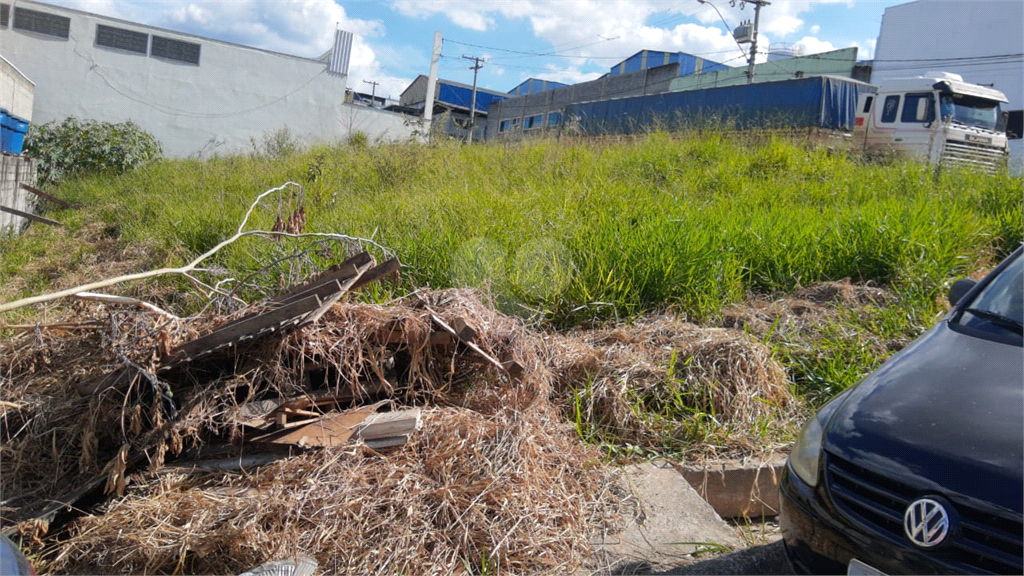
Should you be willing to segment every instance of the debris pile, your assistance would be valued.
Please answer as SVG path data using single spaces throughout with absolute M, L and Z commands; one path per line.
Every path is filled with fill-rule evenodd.
M 0 389 L 0 446 L 2 493 L 0 516 L 6 533 L 19 534 L 47 573 L 239 573 L 266 562 L 304 557 L 325 573 L 563 573 L 594 566 L 593 539 L 622 525 L 623 498 L 600 454 L 587 446 L 604 440 L 654 449 L 690 447 L 695 457 L 765 450 L 765 427 L 784 427 L 799 408 L 782 371 L 764 344 L 743 331 L 696 326 L 668 318 L 650 318 L 635 325 L 558 334 L 538 332 L 484 304 L 474 290 L 417 291 L 383 305 L 346 301 L 348 293 L 397 274 L 398 261 L 377 262 L 361 252 L 301 285 L 227 315 L 180 319 L 161 310 L 112 308 L 110 302 L 76 302 L 78 318 L 21 327 L 7 345 L 0 369 L 10 382 Z
M 222 319 L 170 320 L 140 311 L 112 313 L 101 304 L 79 304 L 93 318 L 27 330 L 4 356 L 2 371 L 12 379 L 2 392 L 3 524 L 27 539 L 46 571 L 62 573 L 237 573 L 264 562 L 305 553 L 327 573 L 564 572 L 580 567 L 589 550 L 590 534 L 610 522 L 605 470 L 550 403 L 553 381 L 540 338 L 516 321 L 493 312 L 470 291 L 420 291 L 385 306 L 342 302 L 346 293 L 398 272 L 397 260 L 379 265 L 365 252 L 274 298 Z

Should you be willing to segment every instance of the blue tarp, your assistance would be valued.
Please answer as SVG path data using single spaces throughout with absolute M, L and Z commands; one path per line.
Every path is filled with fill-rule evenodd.
M 472 89 L 439 82 L 438 101 L 470 109 L 472 101 Z M 476 96 L 476 108 L 478 111 L 487 112 L 491 103 L 506 99 L 508 96 L 496 95 L 478 89 Z
M 627 133 L 648 129 L 656 123 L 669 128 L 680 126 L 719 126 L 728 128 L 775 127 L 820 127 L 852 131 L 859 94 L 863 91 L 874 92 L 874 87 L 864 83 L 839 77 L 817 76 L 807 78 L 668 93 L 570 105 L 565 109 L 566 117 L 578 117 L 580 128 L 590 134 Z

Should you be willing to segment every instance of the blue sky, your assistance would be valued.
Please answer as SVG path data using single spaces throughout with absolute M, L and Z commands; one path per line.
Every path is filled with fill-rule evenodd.
M 378 82 L 377 94 L 396 98 L 417 75 L 428 73 L 434 32 L 441 30 L 444 40 L 439 76 L 471 84 L 473 75 L 463 55 L 486 58 L 479 79 L 480 86 L 506 92 L 529 76 L 569 83 L 595 79 L 617 62 L 643 49 L 686 52 L 735 66 L 744 65 L 744 57 L 730 33 L 742 20 L 753 19 L 753 6 L 727 0 L 536 0 L 402 0 L 380 1 L 288 0 L 50 0 L 60 4 L 92 12 L 224 40 L 304 56 L 319 56 L 330 47 L 335 26 L 355 32 L 349 88 L 370 92 L 368 81 Z M 885 8 L 906 0 L 775 0 L 761 11 L 759 48 L 787 45 L 808 54 L 857 45 L 859 59 L 871 59 Z

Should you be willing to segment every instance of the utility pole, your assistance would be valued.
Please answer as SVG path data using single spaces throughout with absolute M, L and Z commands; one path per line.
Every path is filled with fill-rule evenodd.
M 762 7 L 771 4 L 766 0 L 740 0 L 741 9 L 744 3 L 750 3 L 755 5 L 755 15 L 751 39 L 751 45 L 747 71 L 748 83 L 753 83 L 755 70 L 755 62 L 757 51 L 757 43 L 760 11 Z M 732 5 L 735 5 L 735 0 L 733 0 Z
M 375 88 L 380 82 L 363 80 L 364 83 L 371 84 L 372 86 L 371 101 L 371 105 L 370 103 L 371 108 L 375 108 Z
M 472 143 L 473 133 L 475 126 L 476 95 L 477 93 L 477 78 L 478 70 L 484 67 L 482 63 L 483 59 L 478 57 L 462 55 L 462 58 L 473 61 L 475 66 L 470 67 L 474 72 L 473 89 L 471 103 L 471 113 L 468 139 L 468 143 Z
M 436 31 L 435 34 L 428 79 L 426 91 L 426 98 L 424 103 L 423 120 L 425 131 L 424 140 L 429 142 L 430 136 L 432 133 L 432 114 L 435 98 L 435 94 L 438 69 L 438 63 L 441 56 L 442 44 L 442 35 L 440 31 Z

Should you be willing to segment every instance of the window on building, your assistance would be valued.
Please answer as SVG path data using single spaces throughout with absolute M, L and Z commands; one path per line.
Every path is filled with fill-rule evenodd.
M 148 51 L 149 35 L 144 33 L 118 28 L 98 24 L 96 34 L 96 45 L 106 47 L 137 53 L 145 55 Z
M 10 18 L 10 5 L 5 3 L 0 3 L 0 27 L 8 27 Z
M 547 126 L 556 126 L 561 124 L 562 116 L 562 112 L 552 112 L 548 114 Z
M 154 57 L 186 63 L 198 65 L 200 60 L 200 45 L 159 36 L 153 34 L 150 51 L 150 55 Z
M 867 96 L 865 99 L 865 103 L 861 113 L 868 114 L 870 111 L 871 107 L 874 97 L 872 96 Z
M 513 118 L 511 122 L 511 123 L 513 127 L 518 126 L 520 122 L 520 118 Z
M 70 18 L 29 9 L 19 7 L 15 7 L 13 28 L 16 29 L 65 39 L 69 39 L 70 27 Z
M 542 114 L 538 114 L 525 118 L 524 123 L 524 130 L 530 130 L 528 129 L 538 128 L 542 126 Z
M 511 126 L 511 124 L 510 120 L 504 120 L 500 122 L 499 128 L 499 132 L 505 132 L 509 130 Z
M 907 94 L 904 100 L 903 111 L 901 115 L 901 122 L 908 123 L 924 123 L 933 122 L 935 118 L 935 110 L 934 97 L 932 93 L 917 93 L 915 94 Z M 923 116 L 919 118 L 918 113 L 919 108 L 923 108 Z
M 899 106 L 900 96 L 898 95 L 891 95 L 886 97 L 883 108 L 881 118 L 881 122 L 886 123 L 893 123 L 896 119 Z

